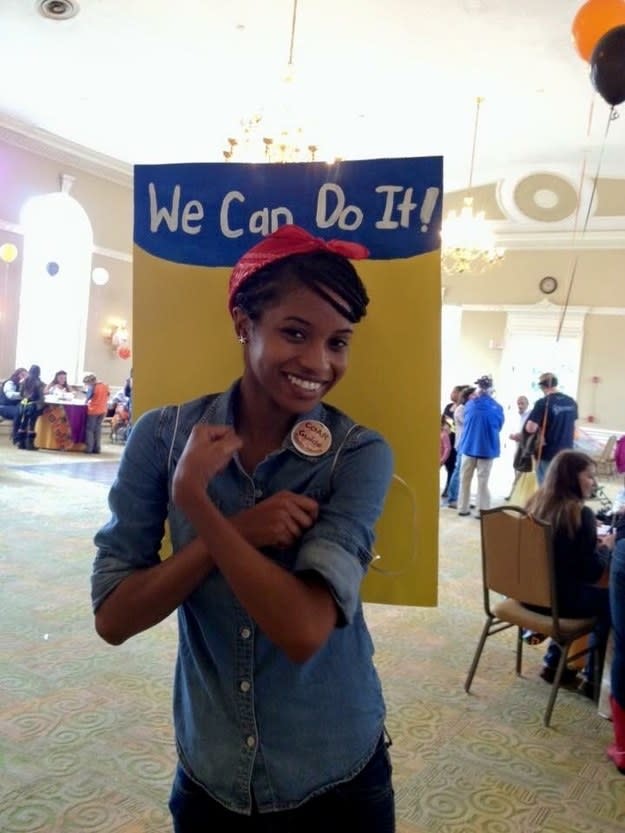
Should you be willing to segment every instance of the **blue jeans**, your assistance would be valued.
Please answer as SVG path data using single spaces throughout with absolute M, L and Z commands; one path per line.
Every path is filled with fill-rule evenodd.
M 454 469 L 450 479 L 447 492 L 448 502 L 457 503 L 459 490 L 460 471 L 462 460 L 462 454 L 457 453 Z
M 179 765 L 176 774 L 169 803 L 169 808 L 173 818 L 175 833 L 344 833 L 348 830 L 357 833 L 393 833 L 395 828 L 394 795 L 391 780 L 392 768 L 386 742 L 383 735 L 374 754 L 362 771 L 351 780 L 335 787 L 294 809 L 261 814 L 254 808 L 250 816 L 232 812 L 215 801 L 189 778 Z
M 614 650 L 611 668 L 611 693 L 621 708 L 625 708 L 625 538 L 617 541 L 612 558 L 610 574 L 610 599 L 614 644 Z
M 610 609 L 608 588 L 591 585 L 581 585 L 574 605 L 564 606 L 560 612 L 560 616 L 567 617 L 577 617 L 598 616 L 598 622 L 589 637 L 589 646 L 595 648 L 598 654 L 599 674 L 600 678 L 610 626 Z M 551 640 L 543 660 L 545 665 L 555 669 L 562 653 L 556 643 Z M 583 674 L 589 683 L 594 681 L 593 655 L 589 654 Z

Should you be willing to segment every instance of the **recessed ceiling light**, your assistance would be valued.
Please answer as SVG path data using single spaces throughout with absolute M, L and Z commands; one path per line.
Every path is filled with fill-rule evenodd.
M 39 13 L 44 17 L 55 20 L 66 20 L 72 18 L 78 14 L 79 10 L 79 4 L 78 0 L 37 0 L 37 5 Z

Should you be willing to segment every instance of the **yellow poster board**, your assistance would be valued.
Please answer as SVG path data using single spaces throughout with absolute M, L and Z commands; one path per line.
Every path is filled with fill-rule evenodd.
M 362 588 L 365 601 L 410 605 L 436 605 L 437 596 L 439 461 L 440 341 L 440 226 L 443 160 L 435 158 L 344 162 L 339 167 L 316 163 L 281 165 L 238 165 L 228 164 L 141 166 L 135 169 L 135 226 L 133 304 L 133 418 L 151 408 L 226 389 L 242 372 L 241 353 L 227 309 L 227 283 L 231 267 L 241 254 L 284 222 L 293 222 L 326 239 L 344 239 L 364 244 L 372 252 L 369 260 L 355 262 L 371 299 L 366 318 L 355 329 L 348 371 L 328 400 L 359 422 L 381 432 L 394 450 L 396 472 L 377 531 L 375 560 Z

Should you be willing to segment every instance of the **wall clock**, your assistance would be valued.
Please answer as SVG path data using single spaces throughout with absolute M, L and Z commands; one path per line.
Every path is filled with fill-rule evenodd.
M 556 278 L 549 276 L 545 276 L 540 280 L 539 285 L 540 290 L 544 294 L 552 294 L 557 289 L 558 285 Z

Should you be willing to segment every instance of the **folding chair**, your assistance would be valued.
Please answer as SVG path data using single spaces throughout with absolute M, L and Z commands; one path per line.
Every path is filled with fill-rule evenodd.
M 521 508 L 505 506 L 481 511 L 481 529 L 483 593 L 486 620 L 465 683 L 465 692 L 469 691 L 487 638 L 511 627 L 517 627 L 516 674 L 522 676 L 523 628 L 543 634 L 553 639 L 562 650 L 544 716 L 544 725 L 549 726 L 552 712 L 566 664 L 592 652 L 589 646 L 569 657 L 570 646 L 576 639 L 590 634 L 596 623 L 596 618 L 573 619 L 560 617 L 558 613 L 551 529 L 550 525 L 536 520 Z M 530 610 L 522 604 L 521 599 L 524 603 L 550 609 L 550 614 L 544 615 Z M 504 598 L 494 598 L 497 593 Z M 592 659 L 597 664 L 597 656 Z

